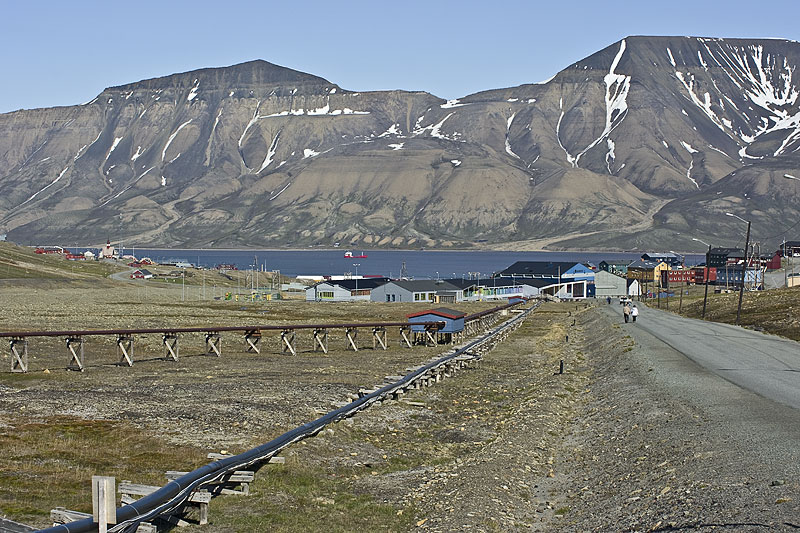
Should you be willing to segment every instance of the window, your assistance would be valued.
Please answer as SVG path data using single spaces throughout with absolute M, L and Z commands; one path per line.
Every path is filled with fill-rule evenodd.
M 319 295 L 321 299 L 333 299 L 334 297 L 334 292 L 332 291 L 321 291 L 320 290 Z
M 391 302 L 392 300 L 392 295 L 386 294 L 386 302 Z
M 434 301 L 434 299 L 435 293 L 428 293 L 428 298 L 427 296 L 428 301 Z
M 418 293 L 414 293 L 414 301 L 420 301 L 421 299 L 422 294 Z

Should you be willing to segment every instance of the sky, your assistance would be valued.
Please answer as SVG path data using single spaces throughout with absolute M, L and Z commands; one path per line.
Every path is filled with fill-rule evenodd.
M 453 99 L 484 90 L 544 81 L 567 66 L 629 35 L 686 35 L 712 37 L 766 38 L 773 37 L 800 40 L 800 3 L 796 0 L 764 1 L 717 0 L 627 1 L 521 1 L 354 0 L 289 2 L 221 0 L 115 2 L 79 0 L 0 0 L 0 114 L 21 109 L 82 104 L 91 100 L 104 88 L 201 68 L 226 66 L 258 59 L 320 76 L 348 90 L 361 91 L 398 89 L 427 91 L 442 98 Z

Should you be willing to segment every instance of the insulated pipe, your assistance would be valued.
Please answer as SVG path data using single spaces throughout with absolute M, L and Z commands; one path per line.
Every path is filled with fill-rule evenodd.
M 316 329 L 323 328 L 332 329 L 343 328 L 408 326 L 409 322 L 370 322 L 366 323 L 312 324 L 266 325 L 240 326 L 220 326 L 198 327 L 125 329 L 85 330 L 42 331 L 0 332 L 0 338 L 17 337 L 55 337 L 105 335 L 121 335 L 167 333 L 225 332 L 238 331 L 280 331 L 288 329 Z M 472 320 L 504 309 L 520 303 L 513 303 L 465 316 L 464 320 Z M 415 323 L 415 325 L 444 326 L 444 321 L 430 321 L 428 322 Z
M 204 485 L 212 483 L 229 473 L 268 459 L 286 447 L 307 437 L 315 435 L 329 424 L 351 416 L 387 395 L 410 384 L 430 370 L 443 365 L 489 339 L 520 320 L 541 304 L 537 303 L 523 313 L 499 326 L 479 339 L 408 374 L 399 380 L 360 398 L 315 420 L 287 432 L 273 440 L 241 454 L 207 464 L 168 483 L 161 488 L 131 504 L 117 508 L 117 524 L 108 529 L 109 533 L 134 533 L 140 523 L 153 519 L 184 504 L 192 492 Z M 97 531 L 97 524 L 90 518 L 39 530 L 44 533 L 88 533 Z

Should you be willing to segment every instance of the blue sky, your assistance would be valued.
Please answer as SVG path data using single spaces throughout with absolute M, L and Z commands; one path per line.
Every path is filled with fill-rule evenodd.
M 482 90 L 540 81 L 576 61 L 628 35 L 691 35 L 715 37 L 777 37 L 800 40 L 800 3 L 796 0 L 766 1 L 559 1 L 398 1 L 315 1 L 292 2 L 136 0 L 131 2 L 0 0 L 2 20 L 0 35 L 0 113 L 18 109 L 80 104 L 91 100 L 106 87 L 205 67 L 226 66 L 258 58 L 323 77 L 347 89 L 361 91 L 393 89 L 424 90 L 450 100 Z

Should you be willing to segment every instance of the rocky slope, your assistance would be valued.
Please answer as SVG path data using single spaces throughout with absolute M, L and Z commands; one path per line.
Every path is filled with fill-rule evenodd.
M 112 237 L 143 245 L 223 246 L 250 245 L 285 246 L 328 245 L 336 241 L 369 246 L 464 246 L 485 242 L 505 247 L 588 247 L 700 249 L 691 236 L 733 245 L 744 228 L 725 211 L 754 219 L 753 238 L 775 244 L 798 216 L 798 185 L 782 176 L 800 172 L 795 152 L 800 146 L 797 65 L 800 61 L 800 45 L 789 41 L 630 36 L 568 67 L 546 82 L 483 92 L 450 102 L 422 92 L 351 92 L 321 78 L 260 61 L 169 76 L 107 89 L 91 102 L 80 106 L 22 111 L 0 115 L 0 226 L 17 242 L 96 242 Z

